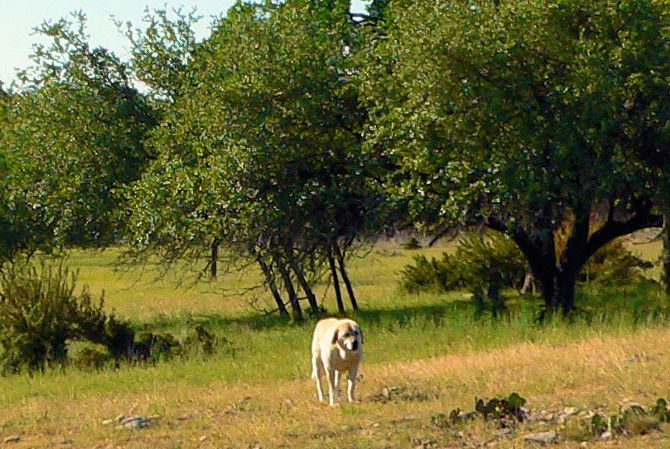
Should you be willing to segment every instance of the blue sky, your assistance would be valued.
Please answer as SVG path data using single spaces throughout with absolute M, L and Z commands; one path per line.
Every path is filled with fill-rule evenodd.
M 224 12 L 233 4 L 235 0 L 183 0 L 179 1 L 161 0 L 2 0 L 2 9 L 5 19 L 0 27 L 0 80 L 7 86 L 15 77 L 15 68 L 25 68 L 30 64 L 29 57 L 32 51 L 32 45 L 38 41 L 32 30 L 45 20 L 54 20 L 68 15 L 73 11 L 82 10 L 88 17 L 88 31 L 93 45 L 101 45 L 112 50 L 122 58 L 127 55 L 126 42 L 112 21 L 112 17 L 118 20 L 129 21 L 139 26 L 146 7 L 151 9 L 174 8 L 184 7 L 185 12 L 195 7 L 199 15 L 203 16 L 196 31 L 200 38 L 207 35 L 211 16 L 217 16 Z M 352 0 L 352 10 L 359 12 L 364 10 L 364 0 Z

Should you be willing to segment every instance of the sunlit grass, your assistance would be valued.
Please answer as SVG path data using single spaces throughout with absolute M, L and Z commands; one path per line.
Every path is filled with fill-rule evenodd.
M 351 263 L 351 274 L 362 310 L 355 316 L 364 329 L 366 353 L 359 390 L 363 403 L 331 410 L 316 403 L 310 374 L 309 349 L 313 321 L 292 325 L 273 316 L 263 317 L 240 291 L 258 281 L 258 272 L 226 273 L 214 282 L 185 287 L 175 272 L 154 283 L 155 273 L 132 269 L 122 275 L 113 266 L 119 250 L 72 252 L 68 264 L 79 269 L 79 285 L 88 284 L 93 293 L 105 291 L 106 305 L 135 326 L 182 337 L 197 323 L 205 323 L 221 340 L 216 354 L 210 357 L 192 356 L 158 363 L 92 371 L 51 369 L 42 374 L 0 377 L 0 437 L 14 432 L 24 436 L 16 448 L 53 447 L 63 440 L 72 440 L 75 447 L 173 448 L 178 447 L 251 447 L 255 441 L 262 447 L 350 447 L 347 431 L 355 433 L 356 448 L 413 447 L 412 438 L 424 437 L 457 446 L 463 442 L 449 432 L 429 426 L 433 414 L 474 407 L 474 398 L 518 392 L 539 407 L 609 403 L 614 409 L 624 397 L 648 402 L 657 396 L 670 396 L 670 385 L 664 368 L 670 361 L 667 308 L 655 285 L 645 284 L 622 291 L 597 292 L 590 286 L 582 286 L 579 299 L 603 306 L 607 313 L 585 313 L 571 322 L 552 318 L 539 325 L 536 319 L 541 300 L 514 296 L 503 319 L 477 318 L 465 292 L 409 294 L 398 290 L 398 274 L 416 253 L 437 257 L 451 246 L 410 251 L 384 244 Z M 159 423 L 134 434 L 101 422 L 120 414 L 161 415 Z M 427 401 L 380 403 L 371 399 L 383 386 L 403 385 L 426 394 Z M 617 441 L 606 447 L 665 447 L 670 446 L 662 433 L 649 444 L 637 440 L 629 446 Z M 482 444 L 494 433 L 489 427 L 478 424 L 465 431 Z M 334 310 L 333 292 L 319 285 L 319 298 L 328 309 Z M 502 440 L 497 447 L 522 447 L 520 439 Z

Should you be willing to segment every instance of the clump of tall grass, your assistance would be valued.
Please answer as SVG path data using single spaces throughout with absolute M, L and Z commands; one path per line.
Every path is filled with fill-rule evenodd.
M 183 344 L 169 334 L 145 333 L 136 340 L 134 331 L 128 323 L 117 318 L 104 310 L 104 297 L 95 300 L 86 285 L 77 293 L 77 276 L 64 265 L 62 260 L 54 264 L 44 260 L 34 264 L 26 260 L 19 260 L 5 266 L 0 275 L 0 371 L 5 374 L 18 372 L 25 368 L 29 372 L 43 369 L 48 365 L 64 365 L 70 360 L 79 366 L 101 367 L 110 361 L 130 360 L 149 361 L 194 352 L 205 354 L 213 354 L 217 342 L 215 337 L 202 326 L 197 326 L 194 332 L 185 339 Z M 70 347 L 80 348 L 75 357 L 67 358 Z M 89 343 L 77 346 L 76 342 Z

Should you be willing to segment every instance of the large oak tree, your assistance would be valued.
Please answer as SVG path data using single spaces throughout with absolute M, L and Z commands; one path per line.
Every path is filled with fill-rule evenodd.
M 668 134 L 667 88 L 670 78 L 667 4 L 650 0 L 598 1 L 560 0 L 523 0 L 510 2 L 448 2 L 392 1 L 371 51 L 364 79 L 373 118 L 369 130 L 369 152 L 398 166 L 388 180 L 392 191 L 408 200 L 414 216 L 426 223 L 454 226 L 461 223 L 484 225 L 509 235 L 524 253 L 540 285 L 547 308 L 573 311 L 576 276 L 588 258 L 609 241 L 633 231 L 662 224 L 658 211 L 659 177 L 647 162 L 650 154 L 668 153 L 659 136 Z

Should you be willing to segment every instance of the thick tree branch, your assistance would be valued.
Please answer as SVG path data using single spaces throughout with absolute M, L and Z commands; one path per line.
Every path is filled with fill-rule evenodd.
M 602 227 L 592 234 L 588 240 L 583 256 L 583 263 L 599 249 L 611 241 L 617 238 L 631 233 L 638 230 L 653 227 L 659 227 L 663 225 L 663 220 L 662 215 L 652 214 L 647 210 L 643 210 L 634 214 L 629 220 L 622 222 L 620 221 L 608 220 Z

